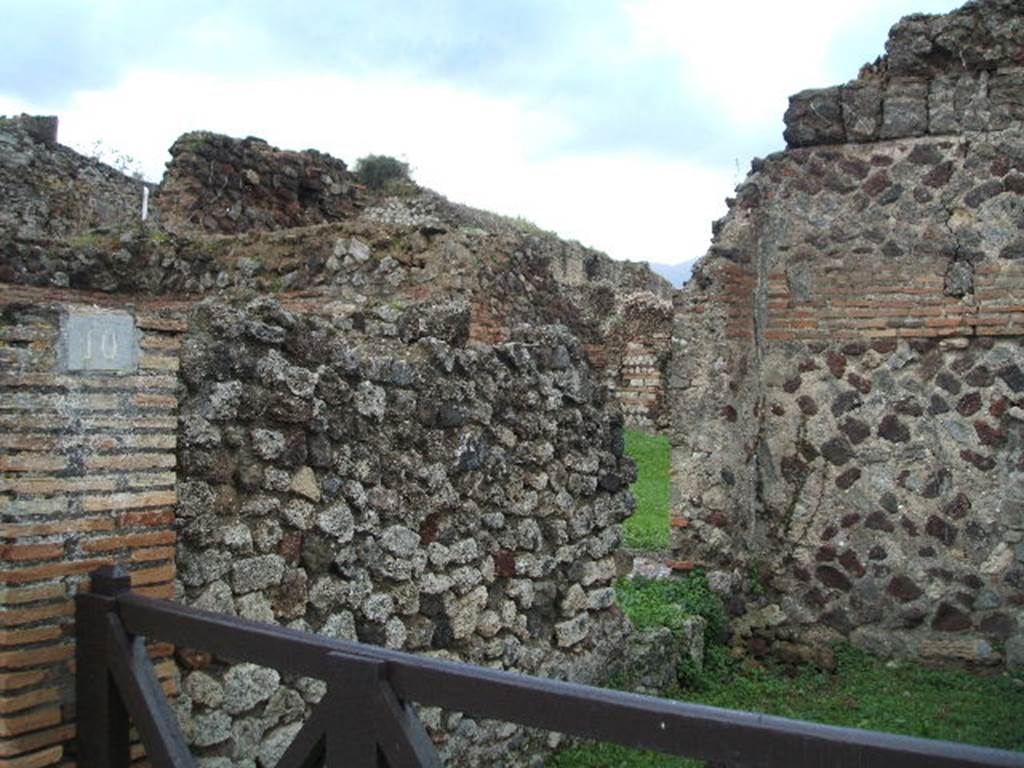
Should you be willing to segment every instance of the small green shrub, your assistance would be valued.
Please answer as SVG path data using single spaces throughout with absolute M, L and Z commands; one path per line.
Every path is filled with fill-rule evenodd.
M 368 155 L 357 160 L 354 170 L 355 177 L 370 189 L 376 191 L 381 191 L 390 189 L 405 182 L 411 181 L 409 164 L 387 155 Z

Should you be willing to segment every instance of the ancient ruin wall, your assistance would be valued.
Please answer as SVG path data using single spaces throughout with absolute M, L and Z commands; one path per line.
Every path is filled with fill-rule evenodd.
M 627 426 L 650 431 L 664 431 L 670 425 L 670 415 L 666 397 L 668 372 L 671 355 L 671 341 L 673 314 L 671 301 L 647 292 L 629 295 L 618 307 L 613 317 L 605 326 L 602 343 L 592 348 L 591 363 L 599 361 L 606 378 L 606 385 L 620 403 Z
M 45 766 L 71 761 L 75 714 L 73 676 L 73 596 L 86 582 L 89 571 L 117 560 L 130 570 L 133 585 L 141 594 L 168 598 L 174 595 L 177 413 L 177 351 L 184 320 L 173 308 L 148 302 L 111 302 L 109 296 L 0 285 L 0 660 L 0 763 L 12 766 Z M 176 674 L 168 645 L 153 646 L 159 676 L 171 692 Z M 124 325 L 117 350 L 99 327 L 89 328 L 98 316 Z M 114 359 L 124 367 L 112 369 Z
M 96 160 L 86 157 L 57 143 L 57 119 L 23 116 L 10 118 L 0 117 L 0 255 L 6 256 L 8 239 L 31 243 L 52 238 L 80 235 L 98 227 L 122 226 L 140 220 L 144 182 L 131 178 Z M 14 281 L 14 271 L 5 258 L 0 261 L 0 281 Z
M 136 195 L 138 185 L 114 171 L 55 144 L 51 137 L 30 136 L 24 119 L 18 123 L 19 140 L 33 146 L 37 161 L 12 165 L 7 180 L 14 196 L 21 200 L 36 235 L 27 239 L 22 225 L 0 219 L 0 276 L 12 282 L 114 292 L 209 293 L 238 290 L 317 292 L 353 303 L 385 301 L 404 305 L 444 295 L 471 299 L 471 339 L 487 345 L 507 340 L 517 324 L 559 323 L 568 327 L 587 345 L 589 361 L 603 372 L 605 383 L 621 397 L 631 426 L 664 426 L 664 362 L 668 353 L 668 332 L 643 335 L 655 319 L 637 322 L 635 307 L 625 312 L 634 295 L 645 294 L 651 307 L 672 294 L 671 286 L 642 263 L 618 262 L 575 242 L 567 242 L 524 221 L 461 206 L 409 183 L 401 195 L 377 197 L 354 186 L 343 162 L 319 153 L 279 150 L 255 138 L 237 139 L 205 132 L 189 133 L 176 140 L 166 176 L 149 208 L 162 226 L 143 225 L 134 217 L 76 221 L 72 229 L 50 226 L 41 214 L 56 204 L 51 173 L 39 173 L 59 160 L 61 174 L 91 179 L 100 168 Z M 106 187 L 98 187 L 95 200 L 107 199 Z M 628 341 L 624 334 L 635 325 L 638 333 Z
M 2 227 L 3 377 L 0 531 L 4 651 L 0 660 L 0 758 L 42 766 L 73 760 L 74 703 L 71 697 L 71 598 L 91 568 L 113 560 L 126 561 L 141 589 L 251 616 L 293 622 L 301 615 L 310 628 L 575 679 L 600 680 L 624 626 L 609 608 L 619 522 L 627 510 L 631 467 L 621 456 L 621 427 L 571 336 L 518 330 L 513 324 L 574 317 L 574 304 L 551 284 L 550 272 L 530 270 L 558 251 L 557 239 L 487 232 L 456 224 L 403 226 L 371 216 L 278 231 L 223 235 L 139 225 L 134 217 L 63 222 L 58 215 L 27 235 L 13 219 Z M 250 668 L 209 667 L 208 660 L 181 652 L 187 686 L 178 703 L 194 745 L 212 755 L 272 754 L 318 696 L 315 681 L 293 681 L 245 707 L 235 686 L 265 679 Z M 65 319 L 97 310 L 134 319 L 139 348 L 126 371 L 66 371 Z M 503 345 L 466 348 L 471 315 L 465 302 L 423 304 L 428 295 L 461 297 L 504 287 L 512 318 Z M 436 712 L 426 714 L 434 730 L 458 733 L 448 750 L 485 752 L 520 737 L 513 728 L 474 723 Z M 35 178 L 41 163 L 17 168 L 10 185 L 36 212 L 52 209 L 55 188 Z M 178 376 L 180 340 L 192 307 L 206 294 L 227 302 L 202 311 L 189 343 L 183 377 Z M 278 291 L 288 310 L 228 310 L 232 296 Z M 69 161 L 68 176 L 91 162 L 38 137 L 18 134 L 39 155 Z M 289 389 L 294 369 L 331 393 L 308 401 Z M 262 381 L 261 358 L 284 361 L 285 391 Z M 178 684 L 167 646 L 156 647 L 168 691 Z M 236 382 L 255 411 L 226 416 Z M 408 547 L 416 539 L 407 579 L 397 558 L 381 547 Z M 186 382 L 193 387 L 177 435 L 178 399 Z M 250 592 L 243 579 L 262 577 L 269 567 L 273 584 Z M 497 267 L 481 275 L 481 266 L 507 253 L 508 277 Z M 102 334 L 93 339 L 93 353 L 116 354 Z M 232 698 L 230 710 L 214 703 L 221 684 Z M 179 528 L 186 534 L 176 571 L 173 551 Z M 354 595 L 369 585 L 376 600 L 366 606 Z M 251 500 L 281 501 L 262 516 Z M 345 508 L 359 526 L 346 541 L 345 526 Z M 213 511 L 204 512 L 205 486 L 215 491 Z M 280 456 L 273 452 L 277 431 L 288 441 Z M 271 441 L 254 454 L 253 432 Z M 226 553 L 239 572 L 220 573 Z M 237 318 L 240 325 L 217 325 L 214 318 Z M 366 498 L 348 499 L 360 483 Z M 350 543 L 352 562 L 338 555 Z
M 4 285 L 0 506 L 3 561 L 0 584 L 5 647 L 0 657 L 0 755 L 14 764 L 49 765 L 73 759 L 72 598 L 90 570 L 106 562 L 124 562 L 141 593 L 183 599 L 201 607 L 513 669 L 589 681 L 602 680 L 622 643 L 623 619 L 610 608 L 620 521 L 627 512 L 632 465 L 622 457 L 621 426 L 582 361 L 580 345 L 565 333 L 534 331 L 499 347 L 467 349 L 468 313 L 464 305 L 337 315 L 338 304 L 320 305 L 329 317 L 303 317 L 263 300 L 242 311 L 217 303 L 200 305 L 182 351 L 190 302 L 139 300 L 124 296 Z M 185 695 L 176 698 L 188 735 L 197 749 L 232 761 L 276 755 L 322 690 L 315 680 L 284 680 L 250 666 L 227 668 L 201 656 L 180 653 Z M 99 314 L 135 322 L 138 349 L 127 370 L 67 370 L 66 317 Z M 445 747 L 456 760 L 526 743 L 515 729 L 428 711 L 427 720 L 436 731 L 460 734 Z M 163 644 L 152 648 L 168 692 L 178 692 L 178 675 Z M 114 354 L 101 335 L 93 340 L 93 353 Z M 308 302 L 292 301 L 291 310 L 310 310 Z
M 410 651 L 439 653 L 469 662 L 582 681 L 599 681 L 622 645 L 622 618 L 612 607 L 620 520 L 629 512 L 625 488 L 632 479 L 632 463 L 622 457 L 621 422 L 608 412 L 571 335 L 529 330 L 521 339 L 491 348 L 464 348 L 468 315 L 454 307 L 427 337 L 403 319 L 384 315 L 357 331 L 349 318 L 292 314 L 273 302 L 262 300 L 243 308 L 208 301 L 198 306 L 182 351 L 182 374 L 189 391 L 182 404 L 179 573 L 185 602 L 199 607 Z M 281 749 L 323 687 L 306 680 L 286 680 L 248 666 L 230 670 L 197 658 L 185 675 L 180 705 L 191 743 L 237 763 Z M 445 746 L 456 763 L 473 753 L 487 765 L 500 762 L 515 729 L 433 714 L 427 718 L 436 729 L 446 724 L 461 736 Z
M 601 352 L 616 372 L 650 325 L 640 301 L 623 324 L 608 324 L 623 305 L 621 292 L 665 288 L 641 266 L 614 267 L 603 255 L 423 191 L 323 223 L 266 231 L 253 210 L 287 210 L 289 197 L 243 197 L 245 214 L 233 220 L 199 184 L 195 208 L 215 218 L 204 232 L 200 215 L 174 233 L 126 208 L 73 209 L 62 203 L 65 177 L 86 180 L 72 197 L 92 204 L 136 193 L 134 181 L 54 143 L 43 123 L 0 124 L 0 140 L 14 147 L 4 192 L 19 202 L 0 223 L 0 294 L 4 320 L 0 534 L 4 647 L 0 662 L 0 757 L 21 766 L 73 761 L 74 703 L 71 698 L 71 598 L 91 568 L 115 560 L 129 563 L 136 584 L 152 594 L 172 595 L 177 531 L 184 530 L 176 597 L 282 622 L 302 619 L 312 628 L 574 679 L 601 680 L 624 627 L 609 608 L 619 521 L 626 511 L 631 469 L 622 458 L 617 410 L 600 395 L 601 376 L 584 365 L 582 339 L 602 345 L 602 322 L 617 329 Z M 318 694 L 314 681 L 287 681 L 267 700 L 245 698 L 269 673 L 246 667 L 227 669 L 183 650 L 186 692 L 177 701 L 194 746 L 214 756 L 274 755 Z M 100 308 L 119 323 L 132 317 L 137 331 L 126 370 L 67 370 L 66 319 Z M 459 755 L 494 755 L 502 743 L 525 744 L 517 731 L 430 712 L 431 728 L 459 734 L 447 747 Z M 256 361 L 266 356 L 332 385 L 337 403 L 285 394 L 262 382 Z M 186 159 L 249 148 L 269 164 L 269 178 L 317 158 L 307 153 L 280 153 L 256 142 L 207 137 L 177 155 Z M 408 545 L 418 536 L 409 578 L 366 568 L 382 547 Z M 500 336 L 467 347 L 476 307 L 486 300 L 498 313 Z M 193 305 L 205 296 L 220 297 L 191 333 L 184 379 L 178 376 L 180 341 Z M 331 548 L 342 548 L 346 533 L 329 534 L 330 519 L 344 525 L 343 505 L 352 513 L 354 553 L 344 572 Z M 232 297 L 277 294 L 287 309 L 230 310 Z M 155 646 L 166 688 L 178 690 L 168 646 Z M 288 438 L 282 454 L 253 454 L 254 430 L 271 441 Z M 237 382 L 256 412 L 225 416 Z M 519 329 L 552 321 L 567 325 L 573 336 Z M 329 603 L 370 584 L 377 600 Z M 186 380 L 194 386 L 177 436 L 178 399 Z M 92 341 L 92 355 L 119 355 L 101 331 Z M 274 583 L 250 592 L 243 579 L 261 578 L 268 567 Z M 366 503 L 338 495 L 353 492 L 352 477 L 366 489 Z M 205 482 L 214 494 L 214 511 L 202 514 Z M 261 518 L 254 497 L 280 501 Z M 243 575 L 220 574 L 227 553 Z M 232 221 L 250 231 L 222 235 Z M 176 203 L 164 209 L 175 225 Z M 32 162 L 18 161 L 27 146 Z M 218 690 L 233 702 L 221 707 Z
M 848 638 L 882 653 L 1022 664 L 1024 588 L 1024 145 L 1019 51 L 1024 50 L 1024 26 L 1017 3 L 994 1 L 971 4 L 947 17 L 911 17 L 893 28 L 886 59 L 843 88 L 797 94 L 787 115 L 788 150 L 755 163 L 690 285 L 678 298 L 672 375 L 677 546 L 680 559 L 708 563 L 720 588 L 732 591 L 741 634 L 758 629 L 769 638 Z
M 239 140 L 206 132 L 192 132 L 180 136 L 170 149 L 172 157 L 154 202 L 169 229 L 176 232 L 201 232 L 233 234 L 256 230 L 274 230 L 322 223 L 350 217 L 356 208 L 356 188 L 344 162 L 314 150 L 299 152 L 282 151 L 257 138 Z

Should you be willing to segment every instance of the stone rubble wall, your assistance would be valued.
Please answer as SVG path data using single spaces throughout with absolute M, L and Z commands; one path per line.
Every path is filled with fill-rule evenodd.
M 140 220 L 144 182 L 130 178 L 106 164 L 83 156 L 56 142 L 56 118 L 0 117 L 0 248 L 7 248 L 5 241 L 12 239 L 28 242 L 81 235 L 99 227 L 129 226 Z M 6 256 L 0 263 L 0 280 L 11 281 Z
M 585 358 L 619 404 L 628 427 L 652 431 L 665 431 L 669 423 L 666 383 L 670 356 L 673 319 L 671 302 L 651 292 L 632 293 L 619 301 L 613 291 L 590 286 L 585 299 L 576 302 L 594 313 L 595 317 L 573 317 L 573 306 L 555 296 L 548 311 L 564 307 L 565 311 L 557 319 L 569 324 L 578 337 L 584 339 Z M 485 291 L 485 297 L 472 301 L 469 337 L 474 343 L 493 344 L 508 340 L 513 332 L 512 308 Z M 598 323 L 596 316 L 601 308 L 605 321 Z
M 0 764 L 12 766 L 43 766 L 74 761 L 73 598 L 94 568 L 117 561 L 129 568 L 133 586 L 140 594 L 168 598 L 174 595 L 176 528 L 177 352 L 185 321 L 176 307 L 148 302 L 110 302 L 110 296 L 44 289 L 4 286 L 0 292 L 0 640 Z M 62 316 L 70 310 L 94 309 L 98 303 L 131 314 L 139 331 L 140 356 L 137 370 L 125 373 L 64 370 L 59 349 Z M 169 645 L 151 646 L 158 675 L 169 693 L 176 692 L 176 672 Z
M 674 518 L 677 558 L 712 568 L 712 581 L 731 597 L 738 641 L 756 652 L 795 638 L 819 643 L 846 637 L 881 654 L 1024 665 L 1024 128 L 1018 115 L 978 133 L 835 135 L 757 161 L 731 203 L 709 251 L 677 299 L 670 388 L 673 408 Z M 891 82 L 929 61 L 928 77 L 966 76 L 960 69 L 991 65 L 997 72 L 1024 47 L 1024 19 L 1018 6 L 1000 0 L 973 3 L 946 17 L 910 17 L 893 28 L 888 59 L 865 77 L 886 73 Z
M 182 351 L 182 376 L 188 390 L 180 409 L 179 597 L 190 605 L 325 634 L 502 668 L 585 682 L 604 680 L 622 650 L 626 626 L 612 603 L 620 522 L 630 511 L 633 464 L 624 457 L 620 418 L 604 408 L 604 395 L 583 361 L 581 345 L 562 330 L 522 329 L 512 341 L 489 347 L 466 347 L 469 312 L 454 306 L 427 332 L 414 312 L 355 323 L 349 315 L 293 311 L 263 298 L 245 306 L 206 299 L 196 307 Z M 186 656 L 180 709 L 190 740 L 202 753 L 227 765 L 270 765 L 324 689 L 316 681 L 283 679 L 271 671 Z M 458 714 L 429 711 L 424 716 L 433 733 L 454 733 L 442 746 L 452 764 L 496 765 L 533 742 L 512 725 L 475 722 Z
M 72 235 L 51 227 L 50 236 L 25 239 L 11 222 L 0 221 L 0 279 L 13 283 L 126 293 L 176 294 L 303 291 L 353 304 L 385 302 L 406 305 L 441 296 L 469 298 L 472 309 L 471 339 L 486 344 L 507 340 L 517 324 L 565 324 L 594 352 L 590 362 L 603 369 L 607 359 L 606 382 L 615 392 L 622 391 L 631 426 L 664 427 L 663 367 L 668 338 L 660 331 L 650 338 L 636 338 L 631 363 L 621 370 L 622 326 L 635 322 L 622 314 L 629 297 L 644 293 L 654 301 L 670 298 L 672 286 L 641 263 L 613 261 L 601 253 L 543 231 L 528 222 L 472 209 L 410 184 L 399 194 L 379 199 L 353 184 L 343 162 L 319 153 L 282 151 L 254 138 L 239 139 L 199 132 L 183 135 L 172 148 L 172 160 L 150 207 L 155 219 L 144 225 L 129 218 L 81 222 Z M 39 209 L 55 203 L 31 164 L 11 171 L 10 189 Z M 89 175 L 95 164 L 50 141 L 41 143 L 37 153 L 58 152 L 63 176 Z M 19 137 L 42 132 L 21 119 Z
M 314 150 L 299 152 L 280 150 L 257 138 L 235 139 L 206 132 L 192 132 L 180 136 L 170 149 L 172 157 L 154 202 L 169 230 L 176 232 L 198 231 L 211 233 L 234 234 L 256 230 L 274 230 L 322 223 L 351 217 L 357 208 L 357 190 L 344 162 Z

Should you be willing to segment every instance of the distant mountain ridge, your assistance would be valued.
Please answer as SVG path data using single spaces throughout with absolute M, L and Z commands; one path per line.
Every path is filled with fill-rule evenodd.
M 698 259 L 694 258 L 677 264 L 671 264 L 648 262 L 648 266 L 652 271 L 668 280 L 675 288 L 680 288 L 690 278 L 693 266 Z

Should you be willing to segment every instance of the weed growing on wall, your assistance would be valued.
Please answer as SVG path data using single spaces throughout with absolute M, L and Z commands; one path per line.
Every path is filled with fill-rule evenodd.
M 131 155 L 108 145 L 98 138 L 82 150 L 85 155 L 108 165 L 123 174 L 139 181 L 145 180 L 145 175 L 141 162 Z

